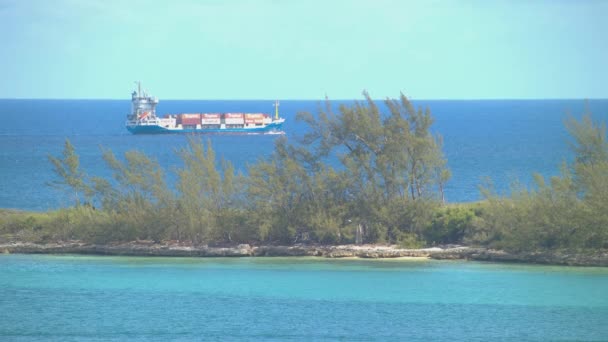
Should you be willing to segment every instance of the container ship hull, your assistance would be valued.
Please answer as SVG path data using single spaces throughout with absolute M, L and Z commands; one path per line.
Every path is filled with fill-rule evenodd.
M 190 128 L 165 127 L 158 125 L 149 125 L 135 124 L 131 125 L 127 124 L 126 129 L 133 134 L 178 134 L 182 133 L 201 134 L 211 134 L 234 133 L 254 133 L 258 134 L 272 132 L 281 132 L 283 122 L 274 122 L 267 125 L 259 127 L 226 128 L 218 127 L 220 128 L 198 128 L 194 127 Z
M 159 102 L 157 98 L 150 96 L 141 90 L 141 86 L 138 81 L 138 90 L 132 93 L 132 111 L 127 117 L 126 127 L 128 131 L 134 134 L 206 133 L 216 134 L 225 133 L 255 133 L 280 132 L 285 119 L 279 117 L 278 109 L 279 105 L 278 101 L 275 102 L 275 113 L 274 117 L 264 113 L 195 113 L 167 114 L 162 117 L 156 116 L 156 106 Z

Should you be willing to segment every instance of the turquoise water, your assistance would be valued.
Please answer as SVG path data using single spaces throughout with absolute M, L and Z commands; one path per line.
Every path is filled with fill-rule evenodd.
M 419 341 L 439 340 L 462 341 L 510 340 L 515 341 L 579 340 L 592 341 L 608 340 L 608 269 L 536 266 L 423 260 L 333 260 L 310 258 L 242 258 L 238 259 L 98 257 L 77 256 L 1 255 L 0 263 L 0 340 L 17 341 L 43 341 L 202 340 L 307 340 L 379 341 L 396 340 Z

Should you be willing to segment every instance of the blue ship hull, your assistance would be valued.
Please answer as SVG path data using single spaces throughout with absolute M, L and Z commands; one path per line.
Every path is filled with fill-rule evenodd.
M 235 128 L 213 129 L 204 128 L 198 129 L 191 128 L 179 129 L 170 129 L 156 125 L 137 125 L 127 126 L 127 130 L 133 134 L 181 134 L 185 133 L 202 134 L 234 133 L 263 133 L 280 130 L 282 126 L 282 122 L 278 123 L 272 123 L 262 127 L 248 128 Z
M 285 119 L 279 117 L 278 109 L 279 105 L 278 101 L 275 102 L 275 114 L 274 119 L 267 114 L 261 113 L 185 113 L 174 115 L 166 115 L 162 118 L 156 117 L 156 107 L 159 102 L 157 98 L 149 95 L 141 90 L 141 84 L 137 81 L 138 89 L 131 94 L 132 100 L 131 113 L 127 116 L 126 129 L 133 134 L 220 134 L 224 133 L 247 134 L 260 134 L 268 132 L 276 132 L 280 130 Z

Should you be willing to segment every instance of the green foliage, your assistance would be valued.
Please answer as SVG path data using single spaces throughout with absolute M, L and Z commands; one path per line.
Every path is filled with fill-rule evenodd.
M 471 229 L 476 215 L 474 209 L 469 206 L 456 205 L 442 207 L 435 211 L 431 223 L 424 232 L 424 237 L 429 244 L 461 244 L 465 236 Z
M 590 113 L 586 113 L 581 120 L 577 120 L 573 117 L 570 117 L 566 120 L 565 125 L 571 137 L 570 146 L 576 157 L 575 162 L 578 165 L 586 165 L 595 164 L 608 161 L 608 142 L 606 136 L 606 124 L 594 123 Z
M 140 239 L 161 240 L 165 239 L 186 240 L 198 244 L 257 242 L 285 243 L 396 243 L 410 247 L 423 245 L 426 228 L 430 225 L 443 197 L 443 186 L 450 176 L 441 150 L 442 138 L 431 135 L 430 130 L 433 121 L 429 110 L 415 109 L 405 96 L 384 101 L 389 112 L 383 113 L 365 91 L 365 100 L 350 106 L 340 106 L 338 113 L 334 113 L 330 103 L 315 116 L 301 112 L 298 117 L 310 126 L 310 132 L 298 143 L 290 143 L 283 137 L 276 140 L 275 149 L 271 156 L 248 167 L 248 177 L 237 175 L 229 163 L 217 160 L 212 146 L 191 138 L 186 148 L 177 151 L 184 165 L 173 170 L 177 175 L 176 189 L 169 189 L 165 180 L 165 172 L 156 161 L 137 151 L 129 151 L 119 158 L 108 150 L 103 150 L 103 157 L 112 174 L 112 178 L 88 177 L 80 170 L 78 156 L 68 140 L 61 157 L 49 157 L 60 179 L 56 184 L 73 192 L 75 199 L 85 198 L 86 204 L 56 211 L 44 224 L 38 239 L 76 239 L 102 243 Z M 9 232 L 35 231 L 38 221 L 20 219 L 2 227 Z M 325 163 L 332 156 L 338 157 L 342 164 L 336 170 Z M 450 233 L 437 230 L 435 237 Z
M 269 160 L 259 162 L 249 167 L 249 177 L 247 181 L 247 198 L 250 202 L 252 213 L 251 224 L 260 226 L 259 239 L 267 241 L 276 241 L 284 243 L 290 243 L 296 239 L 296 235 L 310 232 L 305 228 L 307 219 L 305 215 L 311 212 L 311 197 L 315 195 L 312 190 L 312 180 L 304 166 L 296 158 L 296 152 L 294 148 L 288 145 L 285 138 L 279 138 L 276 142 L 274 152 Z
M 19 241 L 29 241 L 36 240 L 36 237 L 49 220 L 49 213 L 41 213 L 25 212 L 14 210 L 0 209 L 0 241 L 4 242 Z
M 85 173 L 80 168 L 80 160 L 78 155 L 77 155 L 74 147 L 68 139 L 66 139 L 61 157 L 47 156 L 53 166 L 53 170 L 59 179 L 50 183 L 50 185 L 61 189 L 70 194 L 73 199 L 75 204 L 77 205 L 84 199 L 89 202 L 92 194 L 92 189 L 88 186 Z
M 133 231 L 137 238 L 159 241 L 167 237 L 169 228 L 173 224 L 172 219 L 175 206 L 174 196 L 165 183 L 163 170 L 156 161 L 137 151 L 129 151 L 125 153 L 125 162 L 120 160 L 110 151 L 104 151 L 103 157 L 109 167 L 113 172 L 114 184 L 108 181 L 98 181 L 97 184 L 100 188 L 105 211 L 110 213 L 116 226 L 122 230 Z
M 68 192 L 74 200 L 76 206 L 46 213 L 30 213 L 0 210 L 0 240 L 44 242 L 73 239 L 97 243 L 151 239 L 157 241 L 164 239 L 184 240 L 196 243 L 328 243 L 395 243 L 403 247 L 412 248 L 438 244 L 472 244 L 519 251 L 562 248 L 571 249 L 608 249 L 608 147 L 605 125 L 595 124 L 588 114 L 580 120 L 568 119 L 566 124 L 575 158 L 573 162 L 562 166 L 561 175 L 547 180 L 537 174 L 532 190 L 515 184 L 509 197 L 498 196 L 490 185 L 482 188 L 485 202 L 443 206 L 443 186 L 450 176 L 442 151 L 442 138 L 430 134 L 432 118 L 428 110 L 414 109 L 405 96 L 384 101 L 389 113 L 382 113 L 368 94 L 364 92 L 365 101 L 342 107 L 335 114 L 328 100 L 316 117 L 309 113 L 299 113 L 298 118 L 310 126 L 309 133 L 294 145 L 284 137 L 277 139 L 273 155 L 248 167 L 248 177 L 237 175 L 229 163 L 217 160 L 212 146 L 191 138 L 186 148 L 177 151 L 183 162 L 183 167 L 175 169 L 177 180 L 175 191 L 167 187 L 164 170 L 156 162 L 138 151 L 129 151 L 120 160 L 110 151 L 103 151 L 103 157 L 113 174 L 113 178 L 88 177 L 80 168 L 78 154 L 67 139 L 61 157 L 48 157 L 58 178 L 52 185 Z M 334 155 L 342 164 L 335 170 L 324 163 Z
M 0 241 L 26 241 L 43 243 L 47 242 L 60 241 L 79 240 L 97 242 L 96 237 L 102 237 L 104 242 L 108 242 L 107 237 L 112 236 L 116 231 L 107 229 L 112 226 L 110 222 L 104 222 L 104 218 L 108 215 L 100 211 L 96 211 L 91 205 L 80 205 L 72 207 L 43 213 L 14 211 L 3 211 L 0 215 Z
M 408 248 L 439 244 L 476 244 L 517 251 L 563 248 L 570 249 L 608 249 L 608 148 L 605 125 L 597 125 L 588 114 L 580 120 L 569 119 L 566 123 L 575 157 L 573 162 L 562 166 L 561 175 L 547 180 L 536 174 L 533 190 L 514 185 L 509 197 L 498 196 L 489 185 L 482 188 L 485 202 L 442 206 L 444 184 L 450 175 L 441 151 L 442 139 L 429 133 L 432 119 L 428 110 L 415 110 L 403 95 L 397 100 L 386 100 L 389 113 L 382 114 L 367 93 L 364 102 L 342 107 L 334 114 L 329 101 L 316 117 L 308 113 L 301 113 L 297 116 L 311 127 L 310 132 L 297 144 L 290 144 L 285 137 L 277 139 L 274 152 L 269 158 L 248 167 L 248 177 L 237 175 L 229 163 L 217 160 L 212 146 L 190 138 L 188 146 L 178 152 L 184 166 L 176 169 L 177 181 L 175 192 L 167 187 L 164 170 L 153 160 L 138 151 L 128 151 L 121 160 L 110 151 L 104 151 L 103 157 L 113 174 L 113 179 L 89 177 L 80 169 L 78 156 L 70 142 L 66 141 L 61 157 L 48 157 L 59 179 L 52 184 L 70 193 L 77 205 L 48 213 L 0 212 L 0 240 L 41 242 L 75 240 L 102 243 L 140 239 L 170 239 L 206 243 L 268 242 L 289 244 L 303 242 L 335 244 L 350 243 L 395 243 Z M 324 161 L 333 154 L 342 162 L 337 170 L 326 165 Z M 91 203 L 101 205 L 98 210 Z
M 309 113 L 298 113 L 298 119 L 308 124 L 311 129 L 301 142 L 308 150 L 308 158 L 316 161 L 310 164 L 312 172 L 321 173 L 315 166 L 328 156 L 336 155 L 343 165 L 338 173 L 342 186 L 339 196 L 328 203 L 329 207 L 341 205 L 340 212 L 344 215 L 341 222 L 350 221 L 362 226 L 364 234 L 364 242 L 396 242 L 403 232 L 419 236 L 439 198 L 443 198 L 443 186 L 450 176 L 441 150 L 442 138 L 432 136 L 429 129 L 433 122 L 429 110 L 415 109 L 403 94 L 398 99 L 386 99 L 385 104 L 390 111 L 383 114 L 368 94 L 364 92 L 365 102 L 357 102 L 352 106 L 340 106 L 336 114 L 328 100 L 324 109 L 320 109 L 316 117 Z
M 368 93 L 364 92 L 365 102 L 356 102 L 352 107 L 341 105 L 337 114 L 333 112 L 331 104 L 327 101 L 325 110 L 321 109 L 316 117 L 309 113 L 298 113 L 298 119 L 307 123 L 312 128 L 302 141 L 304 145 L 309 146 L 315 156 L 324 157 L 333 153 L 338 154 L 348 176 L 353 181 L 350 186 L 354 196 L 372 197 L 385 202 L 397 198 L 414 200 L 436 196 L 436 189 L 439 183 L 443 184 L 449 177 L 449 173 L 445 168 L 446 163 L 441 151 L 441 138 L 432 136 L 430 130 L 433 120 L 429 110 L 415 109 L 402 93 L 399 99 L 388 99 L 384 102 L 390 112 L 383 115 Z
M 238 208 L 239 200 L 236 190 L 241 182 L 240 177 L 236 176 L 232 164 L 222 160 L 222 168 L 218 170 L 215 152 L 209 142 L 206 146 L 195 139 L 190 137 L 188 146 L 178 152 L 184 163 L 184 167 L 177 170 L 178 178 L 177 188 L 179 196 L 177 200 L 178 227 L 180 230 L 176 231 L 175 237 L 179 240 L 186 238 L 197 243 L 205 241 L 218 241 L 233 242 L 233 236 L 239 241 L 249 240 L 247 234 L 239 234 L 235 228 L 244 226 L 244 216 Z
M 511 196 L 507 198 L 500 197 L 486 188 L 485 192 L 488 204 L 484 217 L 489 233 L 485 242 L 494 246 L 511 250 L 529 250 L 562 248 L 573 249 L 595 249 L 608 248 L 608 148 L 605 125 L 598 125 L 594 123 L 588 113 L 580 121 L 570 118 L 565 124 L 572 138 L 571 147 L 576 157 L 571 165 L 564 164 L 560 176 L 551 178 L 549 182 L 539 175 L 535 175 L 535 189 L 528 190 L 518 187 L 513 190 Z
M 412 249 L 416 249 L 421 248 L 425 246 L 425 242 L 422 240 L 415 234 L 404 232 L 398 232 L 398 233 L 395 239 L 395 243 L 399 245 L 401 248 Z

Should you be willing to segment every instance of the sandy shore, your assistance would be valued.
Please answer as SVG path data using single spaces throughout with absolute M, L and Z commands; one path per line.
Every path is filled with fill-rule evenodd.
M 137 241 L 128 243 L 102 245 L 88 244 L 80 242 L 65 242 L 40 244 L 17 242 L 0 244 L 0 253 L 55 254 L 123 255 L 128 256 L 160 256 L 205 257 L 255 257 L 264 256 L 268 257 L 283 256 L 311 256 L 331 258 L 426 258 L 443 260 L 456 259 L 486 261 L 585 266 L 601 266 L 608 267 L 608 251 L 588 253 L 575 253 L 563 251 L 552 251 L 517 253 L 510 253 L 503 251 L 483 248 L 461 247 L 410 249 L 401 248 L 397 246 L 377 245 L 345 245 L 331 246 L 309 245 L 279 246 L 252 246 L 245 244 L 227 247 L 196 246 L 174 242 L 156 243 L 149 241 Z

